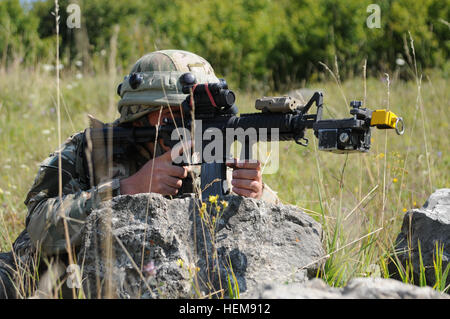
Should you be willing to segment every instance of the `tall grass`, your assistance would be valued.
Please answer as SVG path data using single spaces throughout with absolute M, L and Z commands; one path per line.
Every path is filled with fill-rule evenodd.
M 277 191 L 282 203 L 289 203 L 302 208 L 322 224 L 324 231 L 324 245 L 328 259 L 319 275 L 332 286 L 343 286 L 352 278 L 359 276 L 380 275 L 388 277 L 386 263 L 403 218 L 403 211 L 423 204 L 433 189 L 449 186 L 449 179 L 448 94 L 448 81 L 430 70 L 415 82 L 403 82 L 393 78 L 386 82 L 386 77 L 372 78 L 357 78 L 343 82 L 337 81 L 328 72 L 328 82 L 310 83 L 306 87 L 322 89 L 324 93 L 325 117 L 349 117 L 349 100 L 363 99 L 369 109 L 388 108 L 405 119 L 406 135 L 398 136 L 392 131 L 373 130 L 371 151 L 366 154 L 337 155 L 318 151 L 312 131 L 307 133 L 313 142 L 306 149 L 293 143 L 280 143 L 280 168 L 276 175 L 264 175 L 265 182 Z M 79 76 L 78 69 L 66 67 L 60 75 L 61 112 L 55 105 L 57 98 L 54 73 L 45 71 L 38 64 L 36 69 L 17 68 L 8 70 L 7 77 L 0 77 L 0 237 L 0 251 L 7 251 L 24 226 L 26 211 L 23 201 L 37 171 L 39 163 L 58 147 L 65 137 L 88 126 L 87 114 L 89 113 L 106 122 L 112 121 L 119 115 L 111 107 L 110 82 L 119 84 L 122 74 L 113 79 L 105 74 Z M 275 92 L 236 92 L 241 113 L 252 111 L 255 98 Z M 448 270 L 442 269 L 440 279 L 448 274 Z M 239 289 L 232 289 L 237 296 Z M 58 117 L 62 123 L 58 127 Z
M 265 176 L 265 182 L 275 189 L 283 202 L 293 204 L 302 208 L 323 224 L 325 255 L 317 261 L 327 259 L 317 275 L 333 286 L 344 286 L 351 278 L 363 276 L 389 276 L 387 265 L 388 261 L 396 263 L 403 282 L 415 282 L 411 261 L 404 267 L 390 254 L 403 217 L 402 213 L 410 208 L 420 206 L 435 188 L 448 186 L 449 145 L 447 80 L 431 72 L 423 74 L 418 71 L 413 40 L 410 34 L 410 47 L 406 53 L 409 58 L 408 72 L 414 76 L 415 82 L 401 82 L 386 73 L 377 78 L 366 79 L 367 61 L 362 66 L 363 77 L 341 82 L 336 56 L 333 72 L 324 62 L 326 82 L 308 84 L 309 89 L 319 87 L 325 94 L 325 115 L 342 118 L 349 117 L 349 101 L 358 99 L 371 109 L 388 109 L 403 117 L 408 130 L 402 138 L 391 132 L 373 130 L 372 151 L 368 154 L 340 155 L 318 152 L 315 137 L 308 137 L 315 142 L 307 149 L 291 143 L 280 144 L 280 169 L 277 174 Z M 87 113 L 93 113 L 105 122 L 112 122 L 117 116 L 113 106 L 117 103 L 114 87 L 121 80 L 115 69 L 119 26 L 115 26 L 111 37 L 109 58 L 101 63 L 108 66 L 107 75 L 85 75 L 72 68 L 60 74 L 59 41 L 59 0 L 55 0 L 56 43 L 55 50 L 55 74 L 43 72 L 39 64 L 33 69 L 24 69 L 15 64 L 0 79 L 0 175 L 0 251 L 10 250 L 13 240 L 23 228 L 26 211 L 22 202 L 37 170 L 40 161 L 62 144 L 62 137 L 67 136 L 87 126 Z M 120 240 L 111 234 L 111 221 L 108 213 L 106 231 L 110 234 L 102 245 L 106 265 L 106 286 L 103 295 L 108 298 L 114 297 L 113 274 L 113 240 L 127 252 Z M 216 213 L 199 206 L 203 238 L 198 240 L 209 240 L 215 246 L 216 219 L 220 217 L 220 208 Z M 434 266 L 436 281 L 434 288 L 447 292 L 445 285 L 450 268 L 442 269 L 443 247 L 436 247 Z M 242 112 L 251 112 L 255 98 L 274 92 L 240 92 L 238 102 Z M 230 262 L 227 280 L 230 297 L 239 297 L 239 287 Z M 69 264 L 74 263 L 66 219 L 62 216 L 65 229 Z M 419 285 L 426 285 L 425 267 L 420 256 Z M 134 267 L 143 278 L 144 257 L 138 266 L 129 256 Z M 212 259 L 211 271 L 219 270 L 217 254 Z M 195 288 L 199 288 L 196 272 L 189 268 Z M 224 286 L 217 291 L 210 291 L 208 296 L 217 295 L 224 297 Z M 62 199 L 62 174 L 59 168 L 59 198 Z M 61 271 L 57 265 L 52 265 L 56 278 Z M 212 274 L 208 273 L 208 281 L 213 282 Z M 57 164 L 61 168 L 61 153 Z M 220 271 L 216 272 L 221 285 Z M 61 112 L 61 98 L 65 112 Z
M 405 135 L 400 137 L 393 132 L 373 131 L 371 152 L 367 154 L 350 154 L 347 160 L 345 156 L 319 152 L 315 155 L 314 150 L 302 149 L 290 144 L 286 145 L 280 159 L 290 165 L 281 164 L 282 169 L 277 176 L 266 176 L 266 181 L 277 190 L 283 199 L 298 206 L 307 208 L 323 224 L 325 235 L 325 245 L 328 253 L 335 251 L 326 262 L 321 276 L 333 285 L 342 286 L 351 278 L 382 272 L 387 277 L 385 264 L 387 260 L 383 254 L 391 249 L 399 231 L 404 211 L 422 205 L 433 189 L 448 186 L 448 156 L 444 153 L 448 146 L 448 115 L 445 111 L 448 98 L 445 88 L 447 80 L 435 78 L 440 84 L 438 89 L 432 79 L 422 86 L 423 98 L 423 108 L 430 112 L 429 116 L 416 117 L 417 83 L 399 81 L 390 79 L 388 83 L 385 77 L 367 79 L 367 81 L 351 80 L 341 84 L 335 76 L 331 76 L 331 82 L 324 84 L 311 84 L 310 87 L 325 88 L 325 105 L 330 108 L 340 117 L 346 117 L 349 107 L 341 103 L 343 93 L 350 98 L 344 100 L 365 99 L 367 106 L 373 109 L 387 108 L 404 118 L 407 130 Z M 343 249 L 340 248 L 380 228 L 380 231 Z M 422 130 L 414 128 L 417 120 L 423 121 Z M 430 168 L 441 173 L 430 175 Z M 433 188 L 425 187 L 432 180 Z M 367 96 L 363 95 L 367 82 Z M 425 130 L 432 127 L 432 135 Z M 429 164 L 425 157 L 428 152 Z

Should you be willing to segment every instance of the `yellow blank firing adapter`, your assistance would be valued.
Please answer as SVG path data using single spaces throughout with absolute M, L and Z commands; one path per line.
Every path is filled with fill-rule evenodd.
M 392 128 L 395 129 L 398 135 L 402 135 L 404 132 L 404 123 L 402 118 L 397 116 L 393 112 L 384 109 L 378 110 L 373 111 L 370 125 L 375 126 L 380 129 L 388 129 Z

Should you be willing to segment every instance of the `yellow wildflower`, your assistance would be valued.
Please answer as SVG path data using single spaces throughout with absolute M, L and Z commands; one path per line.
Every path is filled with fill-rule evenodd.
M 216 211 L 219 212 L 220 212 L 221 208 L 218 204 L 216 207 Z
M 228 202 L 224 200 L 222 200 L 221 203 L 224 209 L 226 209 L 228 206 Z
M 202 220 L 204 217 L 204 213 L 205 215 L 207 207 L 206 203 L 203 202 L 201 207 L 200 210 L 200 216 Z
M 210 195 L 209 198 L 209 202 L 213 204 L 217 204 L 217 202 L 219 195 L 213 196 L 214 195 Z
M 398 179 L 397 178 L 393 178 L 393 183 L 397 183 L 398 181 Z
M 407 208 L 403 208 L 403 212 L 406 213 L 407 212 Z

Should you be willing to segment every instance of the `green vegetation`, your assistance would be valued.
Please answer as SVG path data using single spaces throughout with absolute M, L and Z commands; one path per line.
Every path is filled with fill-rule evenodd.
M 421 86 L 422 102 L 416 103 L 418 91 L 416 83 L 397 81 L 390 83 L 390 109 L 405 118 L 406 130 L 404 136 L 398 136 L 392 131 L 387 131 L 387 144 L 385 145 L 386 131 L 374 130 L 372 150 L 367 154 L 338 155 L 316 151 L 315 136 L 308 132 L 310 145 L 306 148 L 290 143 L 280 143 L 280 168 L 276 174 L 264 176 L 265 182 L 277 191 L 282 201 L 302 208 L 322 224 L 325 236 L 324 247 L 330 256 L 321 276 L 333 285 L 342 286 L 351 278 L 372 273 L 374 265 L 379 265 L 382 273 L 403 218 L 403 210 L 421 206 L 435 188 L 448 187 L 450 158 L 448 152 L 450 141 L 447 133 L 449 120 L 447 105 L 448 98 L 447 81 L 430 74 Z M 0 77 L 0 154 L 0 245 L 1 251 L 6 251 L 24 226 L 26 210 L 23 200 L 37 172 L 39 163 L 58 147 L 55 105 L 55 83 L 53 74 L 19 71 Z M 66 137 L 88 126 L 87 113 L 92 114 L 104 121 L 113 121 L 118 114 L 114 106 L 109 106 L 110 94 L 116 102 L 118 98 L 109 89 L 108 75 L 86 76 L 78 80 L 76 74 L 65 74 L 61 82 L 62 96 L 62 137 Z M 307 87 L 324 89 L 327 116 L 348 117 L 349 108 L 345 103 L 338 86 L 331 78 L 321 83 L 312 83 Z M 370 77 L 367 81 L 366 105 L 372 108 L 383 108 L 387 106 L 387 82 Z M 352 99 L 364 99 L 363 81 L 356 78 L 342 83 L 342 89 L 348 101 Z M 246 93 L 237 91 L 238 102 L 242 112 L 253 110 L 254 100 L 267 92 Z
M 448 36 L 448 23 L 450 19 L 450 0 L 385 0 L 375 2 L 380 6 L 381 22 L 380 28 L 369 29 L 365 23 L 371 13 L 366 10 L 372 0 L 350 0 L 346 1 L 324 0 L 304 0 L 300 1 L 282 0 L 183 1 L 141 0 L 134 1 L 80 0 L 76 1 L 60 0 L 61 40 L 60 52 L 66 67 L 73 68 L 76 61 L 82 61 L 84 71 L 102 73 L 106 66 L 104 56 L 110 50 L 113 37 L 117 46 L 117 66 L 121 67 L 121 73 L 125 73 L 138 57 L 156 49 L 178 48 L 198 53 L 212 63 L 220 75 L 225 77 L 234 87 L 247 88 L 261 87 L 278 88 L 305 80 L 310 81 L 318 80 L 322 69 L 318 62 L 333 65 L 336 57 L 340 67 L 340 77 L 347 78 L 360 73 L 362 60 L 367 59 L 368 75 L 377 76 L 397 69 L 396 59 L 400 58 L 412 64 L 411 56 L 404 52 L 409 40 L 408 30 L 417 44 L 416 59 L 420 69 L 441 68 L 448 77 L 450 44 Z M 35 68 L 39 62 L 53 63 L 55 30 L 54 19 L 50 12 L 54 10 L 54 0 L 34 1 L 25 8 L 20 7 L 19 0 L 3 0 L 0 4 L 0 51 L 3 67 L 19 62 Z M 81 5 L 81 29 L 67 29 L 67 6 L 72 2 Z M 405 78 L 411 78 L 413 74 L 405 72 L 400 75 Z
M 324 246 L 329 257 L 319 276 L 334 286 L 343 286 L 353 277 L 377 275 L 389 278 L 386 263 L 396 258 L 390 254 L 405 211 L 414 207 L 420 207 L 435 189 L 449 186 L 450 148 L 448 102 L 449 41 L 448 37 L 450 1 L 379 1 L 382 17 L 380 29 L 368 29 L 365 24 L 368 1 L 296 1 L 179 1 L 99 1 L 81 1 L 83 23 L 81 30 L 69 29 L 61 22 L 61 53 L 64 66 L 61 75 L 61 117 L 63 138 L 86 127 L 88 112 L 105 121 L 112 121 L 118 116 L 116 87 L 137 57 L 156 49 L 178 48 L 196 52 L 210 61 L 219 75 L 226 77 L 237 94 L 237 102 L 241 112 L 252 111 L 255 98 L 271 94 L 284 94 L 291 88 L 321 89 L 324 93 L 325 117 L 349 117 L 349 100 L 362 100 L 371 109 L 388 108 L 405 119 L 406 131 L 401 137 L 390 131 L 373 130 L 372 150 L 367 154 L 336 155 L 317 151 L 315 136 L 308 132 L 310 145 L 306 148 L 290 143 L 280 143 L 280 168 L 276 175 L 264 175 L 265 182 L 277 191 L 282 201 L 302 208 L 322 224 L 324 231 Z M 25 8 L 16 0 L 2 0 L 0 7 L 0 251 L 6 251 L 24 226 L 26 210 L 23 202 L 37 172 L 39 163 L 58 147 L 56 110 L 55 48 L 53 1 L 38 1 Z M 442 247 L 437 247 L 435 266 L 438 282 L 429 284 L 443 291 L 449 268 L 442 270 Z M 230 291 L 235 298 L 240 292 L 233 278 L 229 277 Z M 67 1 L 61 1 L 61 21 L 65 22 Z M 411 282 L 411 268 L 401 273 L 405 282 Z M 407 63 L 403 66 L 397 65 L 395 61 L 399 56 Z M 334 71 L 333 76 L 319 61 Z M 366 64 L 368 77 L 363 76 Z

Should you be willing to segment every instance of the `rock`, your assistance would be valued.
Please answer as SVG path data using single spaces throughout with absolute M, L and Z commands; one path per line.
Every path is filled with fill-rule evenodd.
M 420 242 L 420 247 L 423 265 L 425 269 L 426 281 L 427 285 L 433 286 L 436 281 L 433 260 L 436 255 L 436 245 L 443 250 L 442 255 L 442 272 L 444 272 L 449 263 L 450 255 L 450 188 L 439 189 L 432 194 L 420 209 L 413 209 L 407 212 L 404 217 L 400 233 L 397 237 L 395 247 L 396 255 L 401 264 L 405 268 L 411 256 L 411 262 L 413 267 L 414 279 L 415 284 L 419 284 L 420 266 L 420 259 L 418 242 Z M 397 266 L 398 262 L 391 262 L 389 265 L 389 270 L 393 278 L 401 280 Z M 450 285 L 450 273 L 446 280 L 445 286 Z
M 260 285 L 253 293 L 247 296 L 247 298 L 258 299 L 350 299 L 450 299 L 447 294 L 438 292 L 429 287 L 419 287 L 412 285 L 403 283 L 393 279 L 373 278 L 356 278 L 349 281 L 348 285 L 343 288 L 335 288 L 329 287 L 322 279 L 314 279 L 304 283 L 294 283 L 285 285 L 277 283 L 269 283 Z
M 263 201 L 235 196 L 227 196 L 228 207 L 219 211 L 214 227 L 210 228 L 214 214 L 204 213 L 200 219 L 198 201 L 192 197 L 169 200 L 158 194 L 141 194 L 133 196 L 118 196 L 91 213 L 86 223 L 81 249 L 78 254 L 79 263 L 82 267 L 85 294 L 89 297 L 100 297 L 106 294 L 105 282 L 108 277 L 108 268 L 111 272 L 113 297 L 128 298 L 188 298 L 211 294 L 215 297 L 228 296 L 229 282 L 232 288 L 237 283 L 241 297 L 255 289 L 257 285 L 270 279 L 282 282 L 303 282 L 314 275 L 325 260 L 322 245 L 322 230 L 320 224 L 295 206 L 270 204 Z M 106 260 L 105 255 L 109 224 L 111 225 L 113 258 Z M 206 211 L 215 212 L 215 205 L 211 204 Z M 142 273 L 141 268 L 147 269 Z

